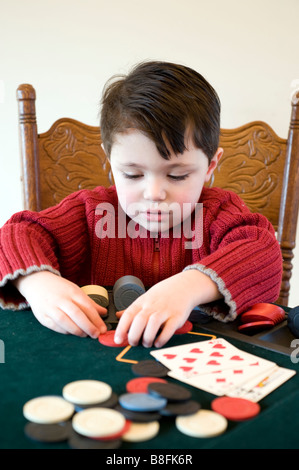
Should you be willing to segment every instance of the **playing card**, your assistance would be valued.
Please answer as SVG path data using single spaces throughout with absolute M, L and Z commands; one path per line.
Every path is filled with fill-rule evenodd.
M 181 369 L 182 371 L 189 372 L 196 369 L 198 373 L 200 372 L 204 373 L 213 371 L 217 367 L 224 366 L 229 353 L 231 353 L 231 357 L 237 356 L 238 351 L 232 345 L 220 337 L 219 339 L 203 341 L 166 348 L 151 352 L 152 355 L 160 362 L 170 369 Z
M 248 399 L 255 402 L 259 401 L 274 390 L 280 386 L 296 374 L 295 370 L 287 369 L 277 366 L 276 366 L 271 370 L 267 372 L 269 373 L 263 374 L 263 373 L 249 381 L 242 384 L 241 386 L 237 387 L 227 394 L 233 397 L 238 397 Z
M 156 359 L 170 369 L 169 376 L 195 387 L 209 392 L 219 396 L 224 395 L 229 395 L 234 396 L 235 391 L 240 396 L 247 393 L 264 378 L 269 376 L 277 366 L 274 362 L 272 362 L 238 349 L 223 338 L 216 338 L 218 339 L 197 342 L 153 351 L 151 353 Z
M 190 379 L 194 374 L 196 377 L 201 374 L 212 373 L 216 371 L 228 369 L 243 369 L 247 367 L 254 369 L 253 375 L 257 375 L 259 371 L 265 366 L 272 365 L 271 362 L 240 350 L 232 345 L 227 341 L 222 338 L 204 341 L 188 344 L 162 349 L 151 353 L 158 361 L 162 363 L 173 372 L 183 373 L 186 378 Z
M 217 396 L 228 395 L 237 388 L 241 388 L 242 384 L 254 380 L 254 377 L 267 375 L 272 371 L 276 364 L 268 364 L 256 369 L 248 367 L 237 367 L 229 369 L 217 370 L 213 372 L 205 374 L 200 374 L 196 375 L 196 371 L 190 374 L 176 370 L 169 372 L 169 376 L 195 387 L 217 395 Z M 260 372 L 262 368 L 263 372 Z

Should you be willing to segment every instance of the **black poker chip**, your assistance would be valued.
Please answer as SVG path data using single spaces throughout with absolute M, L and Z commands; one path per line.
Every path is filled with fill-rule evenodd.
M 32 422 L 28 422 L 25 426 L 24 432 L 26 436 L 33 440 L 41 442 L 48 443 L 62 442 L 68 440 L 72 429 L 70 420 L 67 422 L 58 423 L 50 424 L 41 424 Z
M 114 408 L 118 403 L 118 395 L 113 391 L 112 390 L 111 396 L 106 400 L 102 402 L 93 404 L 84 405 L 80 404 L 76 404 L 74 405 L 77 412 L 81 411 L 85 409 L 99 407 L 110 408 Z
M 132 365 L 132 371 L 134 375 L 139 376 L 160 377 L 164 377 L 168 375 L 169 369 L 162 364 L 155 360 L 144 360 Z
M 191 393 L 188 389 L 176 384 L 167 382 L 169 383 L 150 383 L 148 386 L 148 393 L 154 396 L 166 398 L 169 401 L 185 401 L 191 399 Z
M 161 415 L 167 417 L 174 417 L 184 415 L 188 415 L 195 414 L 201 407 L 200 403 L 194 400 L 186 400 L 188 401 L 180 402 L 172 402 L 167 404 L 160 412 Z
M 68 440 L 68 445 L 73 449 L 118 449 L 122 443 L 121 439 L 102 440 L 96 439 L 92 439 L 88 437 L 83 436 L 79 434 L 73 430 Z
M 118 279 L 115 283 L 113 287 L 113 292 L 114 304 L 117 310 L 120 311 L 124 310 L 128 307 L 140 296 L 145 292 L 145 288 L 141 280 L 135 276 L 130 275 L 126 275 Z
M 298 306 L 291 309 L 288 314 L 288 319 L 287 323 L 290 330 L 296 338 L 299 338 L 299 306 Z
M 161 419 L 161 415 L 160 413 L 155 411 L 153 412 L 145 412 L 135 411 L 123 408 L 120 404 L 115 409 L 121 413 L 128 420 L 135 422 L 143 423 L 160 420 Z

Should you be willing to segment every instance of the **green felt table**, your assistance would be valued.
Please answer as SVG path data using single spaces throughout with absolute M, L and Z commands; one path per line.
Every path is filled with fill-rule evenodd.
M 24 433 L 25 419 L 22 412 L 23 404 L 33 398 L 43 395 L 61 395 L 63 386 L 71 381 L 85 379 L 97 379 L 107 382 L 118 395 L 126 392 L 126 383 L 134 377 L 131 363 L 117 360 L 117 356 L 123 352 L 124 348 L 114 348 L 101 345 L 97 340 L 56 333 L 40 325 L 30 310 L 19 312 L 0 310 L 0 337 L 1 343 L 0 372 L 0 449 L 68 449 L 67 443 L 51 444 L 42 444 L 27 438 Z M 176 429 L 174 419 L 163 418 L 160 423 L 160 431 L 157 437 L 145 442 L 133 444 L 124 443 L 122 449 L 165 449 L 185 449 L 295 449 L 299 448 L 299 364 L 287 355 L 260 347 L 250 343 L 228 338 L 231 343 L 243 350 L 275 362 L 280 366 L 296 370 L 297 374 L 280 387 L 260 401 L 261 411 L 259 415 L 246 422 L 229 422 L 227 432 L 215 438 L 195 438 L 186 436 Z M 122 359 L 138 361 L 151 358 L 150 350 L 138 345 L 128 349 Z M 207 336 L 185 334 L 173 336 L 166 347 L 205 340 Z M 209 409 L 215 396 L 201 390 L 191 387 L 193 398 L 201 402 L 202 408 Z M 209 334 L 208 330 L 195 325 L 193 331 L 197 333 Z

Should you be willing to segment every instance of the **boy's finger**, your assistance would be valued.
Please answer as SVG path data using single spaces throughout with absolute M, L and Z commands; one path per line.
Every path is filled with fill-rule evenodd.
M 116 329 L 115 334 L 114 341 L 117 343 L 122 343 L 125 339 L 126 338 L 132 322 L 139 309 L 136 305 L 132 304 L 132 305 L 122 312 L 119 322 Z

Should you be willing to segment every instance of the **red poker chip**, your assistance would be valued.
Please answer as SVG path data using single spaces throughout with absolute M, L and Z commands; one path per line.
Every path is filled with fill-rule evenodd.
M 176 335 L 184 334 L 187 333 L 192 330 L 193 326 L 193 324 L 189 321 L 187 320 L 182 326 L 182 327 L 178 329 L 173 333 Z
M 274 326 L 274 322 L 270 320 L 268 321 L 258 321 L 244 324 L 239 326 L 238 329 L 239 331 L 248 333 L 258 331 L 260 331 L 272 328 Z
M 155 377 L 138 377 L 129 381 L 126 385 L 126 389 L 128 393 L 148 393 L 148 386 L 150 383 L 154 383 L 158 382 L 162 383 L 166 383 L 168 382 L 164 379 Z
M 278 313 L 285 314 L 283 308 L 277 305 L 268 303 L 256 303 L 258 304 L 254 304 L 250 309 L 252 311 L 256 311 L 266 313 Z
M 213 400 L 211 404 L 212 410 L 220 414 L 229 420 L 234 421 L 244 421 L 252 418 L 259 414 L 260 410 L 260 406 L 259 404 L 246 399 L 234 397 L 220 397 Z
M 129 345 L 128 339 L 119 344 L 114 342 L 114 340 L 115 330 L 109 330 L 111 331 L 107 331 L 105 334 L 101 334 L 98 338 L 99 342 L 103 345 L 113 347 L 124 347 Z
M 241 315 L 241 322 L 244 323 L 260 321 L 272 321 L 276 324 L 281 322 L 286 319 L 286 314 L 284 310 L 280 307 L 276 305 L 264 303 L 259 303 L 254 305 L 246 312 Z

